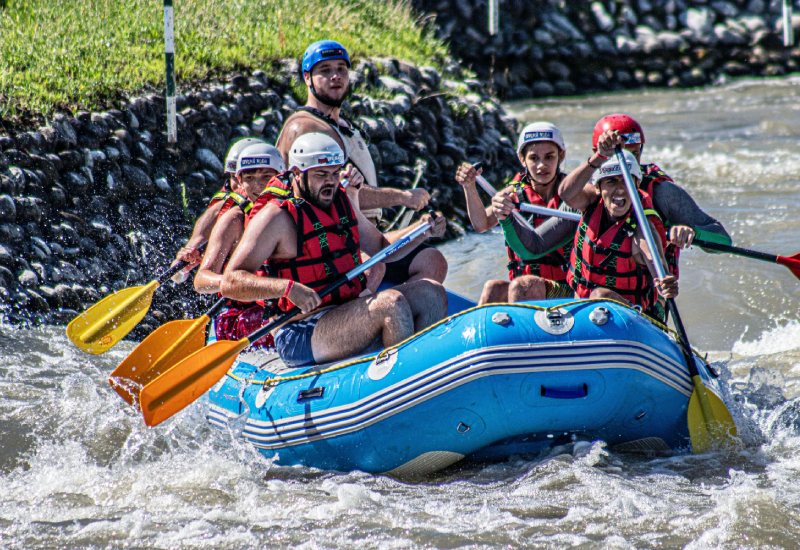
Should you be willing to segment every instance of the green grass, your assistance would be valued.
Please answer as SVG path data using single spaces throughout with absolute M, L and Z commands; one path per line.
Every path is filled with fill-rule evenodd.
M 119 100 L 147 90 L 164 90 L 163 3 L 157 0 L 7 0 L 0 3 L 0 117 L 10 120 L 47 117 L 57 110 L 97 110 L 114 106 Z M 447 52 L 445 45 L 435 39 L 429 29 L 421 28 L 408 4 L 398 0 L 175 0 L 175 65 L 177 90 L 235 71 L 268 69 L 272 60 L 299 57 L 310 42 L 329 37 L 343 42 L 356 62 L 361 57 L 395 57 L 416 63 L 437 65 Z

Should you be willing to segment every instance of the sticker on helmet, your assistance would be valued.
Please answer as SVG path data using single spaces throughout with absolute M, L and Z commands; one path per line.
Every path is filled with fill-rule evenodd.
M 261 157 L 245 157 L 240 159 L 240 164 L 242 168 L 247 166 L 260 165 L 260 166 L 267 165 L 267 166 L 271 164 L 271 159 L 266 156 Z
M 641 136 L 642 135 L 638 132 L 631 133 L 621 134 L 624 139 L 624 144 L 628 145 L 629 144 L 638 144 L 642 143 Z
M 554 140 L 554 131 L 532 131 L 530 132 L 526 132 L 524 136 L 523 141 L 541 140 Z

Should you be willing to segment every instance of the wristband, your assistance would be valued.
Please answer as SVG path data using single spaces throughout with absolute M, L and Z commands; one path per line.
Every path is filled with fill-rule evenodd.
M 587 158 L 587 161 L 586 161 L 589 166 L 596 170 L 600 168 L 600 166 L 597 166 L 591 163 L 591 158 L 592 158 L 591 156 Z
M 289 300 L 289 295 L 295 283 L 295 281 L 293 280 L 289 280 L 284 292 L 282 296 L 282 298 Z

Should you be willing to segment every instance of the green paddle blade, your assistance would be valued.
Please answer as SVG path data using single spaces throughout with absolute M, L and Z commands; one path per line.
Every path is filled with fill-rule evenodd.
M 87 353 L 94 354 L 101 354 L 107 351 L 128 334 L 141 320 L 146 314 L 149 309 L 155 289 L 159 286 L 159 282 L 154 280 L 146 285 L 127 288 L 121 290 L 103 299 L 72 320 L 68 325 L 66 331 L 68 337 L 78 348 Z
M 728 448 L 734 446 L 737 429 L 730 413 L 726 406 L 718 396 L 705 388 L 699 375 L 694 375 L 692 379 L 695 386 L 689 401 L 687 419 L 693 453 L 704 453 L 714 449 Z
M 109 382 L 116 392 L 128 403 L 132 405 L 142 388 L 169 368 L 203 347 L 205 343 L 205 330 L 210 318 L 204 315 L 197 319 L 179 320 L 169 322 L 159 327 L 149 335 L 119 364 L 109 377 Z
M 206 392 L 227 373 L 235 361 L 239 353 L 250 344 L 250 339 L 244 338 L 237 341 L 218 341 L 197 351 L 180 362 L 167 369 L 159 376 L 144 386 L 140 393 L 139 403 L 147 426 L 155 426 L 179 412 Z

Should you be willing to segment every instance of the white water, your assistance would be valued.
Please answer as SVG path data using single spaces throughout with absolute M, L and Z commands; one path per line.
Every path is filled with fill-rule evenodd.
M 680 308 L 694 347 L 709 350 L 721 371 L 745 445 L 736 452 L 648 459 L 609 452 L 600 441 L 562 447 L 535 460 L 512 459 L 499 464 L 452 469 L 417 485 L 360 473 L 344 474 L 273 466 L 247 446 L 207 427 L 200 406 L 193 406 L 158 428 L 148 429 L 106 384 L 106 377 L 134 346 L 126 342 L 100 358 L 83 355 L 72 347 L 58 327 L 22 331 L 0 326 L 0 548 L 108 547 L 187 548 L 299 547 L 304 548 L 604 547 L 613 548 L 684 547 L 799 547 L 800 531 L 800 284 L 786 268 L 753 260 L 692 250 L 682 260 Z M 623 110 L 636 114 L 648 132 L 645 159 L 654 161 L 688 188 L 701 205 L 724 222 L 739 246 L 790 256 L 800 249 L 800 221 L 794 210 L 800 201 L 800 159 L 797 155 L 800 125 L 799 81 L 740 82 L 725 88 L 600 96 L 511 106 L 527 119 L 547 118 L 559 124 L 567 135 L 570 168 L 587 155 L 592 125 L 602 113 Z M 452 266 L 448 286 L 476 298 L 486 277 L 504 277 L 501 237 L 496 234 L 470 236 L 442 247 Z

